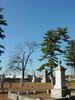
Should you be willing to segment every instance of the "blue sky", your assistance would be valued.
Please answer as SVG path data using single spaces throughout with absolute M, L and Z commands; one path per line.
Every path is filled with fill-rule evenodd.
M 49 30 L 49 29 L 56 28 L 60 26 L 61 27 L 68 27 L 68 34 L 70 35 L 71 39 L 75 39 L 75 0 L 0 0 L 0 7 L 4 8 L 3 14 L 4 14 L 6 21 L 7 19 L 8 26 L 4 28 L 6 36 L 5 41 L 4 39 L 2 43 L 6 46 L 5 52 L 6 53 L 1 56 L 2 61 L 1 66 L 6 67 L 7 64 L 10 56 L 12 55 L 15 46 L 20 43 L 24 43 L 26 41 L 36 41 L 40 43 L 42 40 L 45 32 Z M 40 57 L 40 53 L 38 50 L 33 57 L 34 58 L 36 58 L 34 62 L 33 67 L 34 65 L 36 70 L 38 65 L 39 67 L 40 62 L 38 62 L 38 58 Z M 31 69 L 33 69 L 32 67 Z

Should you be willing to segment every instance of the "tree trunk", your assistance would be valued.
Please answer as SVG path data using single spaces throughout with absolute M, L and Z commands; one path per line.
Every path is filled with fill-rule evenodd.
M 20 84 L 22 85 L 20 86 L 24 86 L 24 80 L 25 68 L 23 68 L 22 73 L 22 80 Z
M 55 83 L 55 82 L 53 74 L 53 67 L 51 65 L 51 82 L 53 88 Z
M 54 79 L 52 71 L 51 73 L 51 82 L 53 88 L 54 86 Z
M 74 68 L 74 77 L 75 75 L 75 66 Z
M 23 80 L 24 78 L 25 68 L 23 68 L 22 75 Z

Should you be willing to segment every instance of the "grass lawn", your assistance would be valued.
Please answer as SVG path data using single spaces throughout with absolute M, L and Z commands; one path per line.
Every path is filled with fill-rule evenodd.
M 16 92 L 16 91 L 32 91 L 35 90 L 37 91 L 40 92 L 40 93 L 36 93 L 36 94 L 29 94 L 28 96 L 30 97 L 34 97 L 34 98 L 39 97 L 42 98 L 43 100 L 49 99 L 50 98 L 50 94 L 47 94 L 46 90 L 47 91 L 47 89 L 51 89 L 51 83 L 38 83 L 37 81 L 36 83 L 32 83 L 32 82 L 26 82 L 26 83 L 24 83 L 24 86 L 20 87 L 20 84 L 19 83 L 12 83 L 12 87 L 11 90 Z M 7 83 L 4 84 L 4 88 L 6 89 L 4 90 L 5 92 L 0 94 L 0 100 L 10 100 L 7 98 L 7 92 L 9 90 L 9 84 Z M 67 84 L 69 88 L 75 89 L 75 81 L 70 82 L 70 84 Z M 41 93 L 42 92 L 42 93 Z
M 49 98 L 50 98 L 50 94 L 48 94 L 46 93 L 47 89 L 51 89 L 51 83 L 37 83 L 39 82 L 34 83 L 30 82 L 28 82 L 24 83 L 24 87 L 23 85 L 21 88 L 19 83 L 12 83 L 12 86 L 11 91 L 16 91 L 14 92 L 19 91 L 24 91 L 22 92 L 26 91 L 30 91 L 28 92 L 35 90 L 40 93 L 37 93 L 34 95 L 35 94 L 30 94 L 26 96 L 37 98 L 36 97 L 44 98 L 43 99 L 45 100 Z M 1 94 L 0 95 L 0 100 L 10 100 L 8 99 L 7 98 L 7 92 L 9 89 L 9 85 L 10 84 L 6 83 L 4 85 L 5 91 L 4 89 L 5 93 Z M 44 93 L 42 93 L 40 92 L 42 92 Z

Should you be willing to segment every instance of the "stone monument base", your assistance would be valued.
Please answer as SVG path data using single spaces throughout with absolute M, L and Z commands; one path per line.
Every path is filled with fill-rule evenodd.
M 68 95 L 70 95 L 70 91 L 67 89 L 51 89 L 51 97 L 53 98 L 57 98 L 55 99 L 66 97 Z

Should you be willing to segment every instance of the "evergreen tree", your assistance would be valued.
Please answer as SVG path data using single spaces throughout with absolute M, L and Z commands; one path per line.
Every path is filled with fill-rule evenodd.
M 5 37 L 4 33 L 3 35 L 4 31 L 2 28 L 2 26 L 3 26 L 7 25 L 6 20 L 5 20 L 3 15 L 2 12 L 2 10 L 4 9 L 0 8 L 0 38 L 2 39 L 6 38 Z M 2 45 L 0 45 L 0 55 L 5 52 L 4 51 L 3 49 L 6 48 Z
M 51 75 L 53 78 L 53 74 L 52 71 L 53 73 L 53 68 L 57 66 L 58 61 L 58 57 L 57 56 L 65 52 L 64 51 L 63 49 L 62 51 L 61 45 L 62 41 L 66 41 L 64 42 L 68 41 L 69 37 L 67 34 L 67 28 L 59 28 L 55 30 L 50 30 L 46 32 L 42 42 L 41 45 L 41 50 L 43 54 L 40 60 L 40 61 L 44 60 L 48 61 L 46 63 L 41 65 L 38 70 L 40 71 L 44 69 L 45 67 L 49 67 L 51 70 Z
M 73 73 L 75 76 L 75 40 L 70 40 L 67 45 L 66 48 L 66 52 L 65 56 L 66 60 L 64 61 L 66 61 L 66 65 L 67 65 L 73 68 L 74 69 L 74 73 Z

